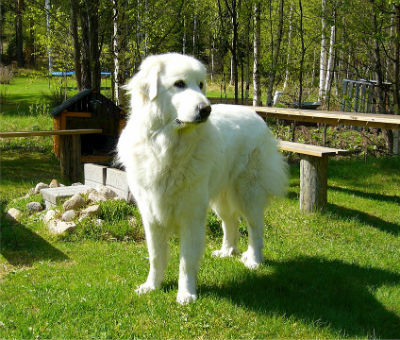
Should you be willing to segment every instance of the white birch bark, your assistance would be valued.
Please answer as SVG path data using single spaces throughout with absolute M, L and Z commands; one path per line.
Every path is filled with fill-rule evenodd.
M 114 99 L 117 105 L 119 105 L 120 94 L 119 89 L 120 91 L 119 76 L 120 70 L 119 57 L 120 43 L 119 45 L 118 22 L 119 17 L 118 4 L 118 0 L 112 0 L 113 8 L 113 63 L 114 69 L 113 74 L 114 80 L 113 78 L 114 84 Z
M 289 68 L 291 56 L 292 40 L 292 35 L 293 27 L 292 23 L 293 15 L 293 4 L 291 4 L 290 7 L 289 20 L 288 39 L 288 43 L 287 58 L 286 63 L 285 78 L 283 88 L 283 93 L 286 89 L 288 84 L 289 76 Z
M 318 100 L 321 101 L 325 98 L 325 83 L 327 64 L 327 42 L 325 33 L 326 29 L 326 20 L 325 16 L 326 10 L 326 0 L 322 0 L 321 5 L 322 3 L 321 34 L 321 43 L 320 66 L 319 93 Z
M 45 0 L 46 21 L 46 31 L 48 39 L 48 69 L 49 73 L 51 73 L 53 68 L 53 61 L 51 45 L 50 39 L 51 41 L 50 34 L 51 36 L 50 19 L 50 13 L 51 7 L 50 0 Z
M 334 49 L 336 38 L 336 28 L 334 24 L 331 28 L 330 44 L 329 51 L 329 56 L 327 65 L 327 69 L 325 82 L 324 89 L 324 94 L 326 94 L 329 89 L 331 84 L 332 78 L 334 59 L 334 53 L 335 55 Z
M 259 67 L 260 42 L 260 4 L 256 1 L 254 5 L 254 26 L 253 49 L 253 106 L 259 106 L 261 102 L 260 74 Z

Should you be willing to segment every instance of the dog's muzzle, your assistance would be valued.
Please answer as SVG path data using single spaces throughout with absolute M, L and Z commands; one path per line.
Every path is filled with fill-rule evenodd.
M 205 122 L 210 115 L 211 111 L 211 106 L 207 104 L 201 103 L 196 107 L 196 111 L 195 122 Z
M 177 118 L 175 121 L 178 125 L 183 126 L 194 124 L 201 123 L 206 121 L 210 115 L 211 111 L 211 106 L 208 104 L 202 104 L 204 103 L 197 105 L 194 118 L 193 121 L 183 121 Z

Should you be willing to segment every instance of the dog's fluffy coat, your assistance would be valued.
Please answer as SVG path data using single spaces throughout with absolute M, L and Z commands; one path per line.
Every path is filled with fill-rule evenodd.
M 191 57 L 172 53 L 145 58 L 138 72 L 126 86 L 131 96 L 131 114 L 118 143 L 118 157 L 126 169 L 129 186 L 140 210 L 145 230 L 150 262 L 150 270 L 146 282 L 137 288 L 137 293 L 144 293 L 160 287 L 167 264 L 168 250 L 168 238 L 172 232 L 178 232 L 181 241 L 178 292 L 177 301 L 183 304 L 196 300 L 196 276 L 204 245 L 206 216 L 210 206 L 222 220 L 224 235 L 221 249 L 214 252 L 215 256 L 226 257 L 238 253 L 237 247 L 239 216 L 247 220 L 249 239 L 248 250 L 242 254 L 242 261 L 249 268 L 256 268 L 263 260 L 262 251 L 263 247 L 264 211 L 271 196 L 284 194 L 287 179 L 285 162 L 277 149 L 276 142 L 264 121 L 253 110 L 231 105 L 213 105 L 209 118 L 199 116 L 199 108 L 210 107 L 205 94 L 206 71 L 202 63 Z

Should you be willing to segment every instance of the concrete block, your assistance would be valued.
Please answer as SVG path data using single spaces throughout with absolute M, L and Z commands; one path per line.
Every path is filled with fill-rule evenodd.
M 76 186 L 71 186 L 51 188 L 46 189 L 42 189 L 40 193 L 41 193 L 44 200 L 45 201 L 46 209 L 58 204 L 62 202 L 61 201 L 78 193 L 79 194 L 85 192 L 88 188 L 88 186 L 84 185 L 78 185 Z
M 113 168 L 107 168 L 106 181 L 106 186 L 110 187 L 113 190 L 117 193 L 118 197 L 124 199 L 128 201 L 133 201 L 132 199 L 132 195 L 130 194 L 127 180 L 126 173 L 125 171 Z
M 85 185 L 89 187 L 93 188 L 97 190 L 100 187 L 104 185 L 104 184 L 89 180 L 85 179 Z
M 105 185 L 107 168 L 106 166 L 90 163 L 85 163 L 84 166 L 84 172 L 85 184 L 89 185 L 89 183 L 92 188 L 94 183 L 96 186 L 101 185 Z

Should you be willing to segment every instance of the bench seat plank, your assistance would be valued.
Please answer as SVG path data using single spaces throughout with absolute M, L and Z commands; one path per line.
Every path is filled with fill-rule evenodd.
M 69 130 L 54 130 L 32 131 L 24 131 L 4 132 L 0 132 L 0 138 L 9 138 L 22 137 L 39 136 L 70 135 L 93 134 L 100 134 L 102 133 L 102 129 L 71 129 Z
M 281 150 L 286 151 L 317 157 L 321 157 L 333 155 L 340 155 L 349 153 L 349 151 L 347 150 L 333 148 L 325 147 L 314 145 L 308 145 L 299 143 L 284 141 L 278 141 L 278 145 Z

